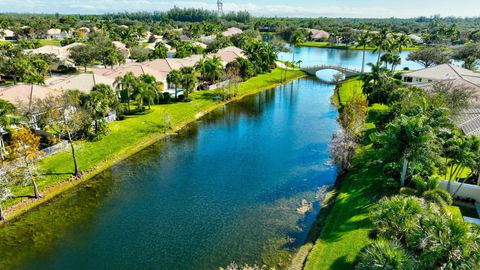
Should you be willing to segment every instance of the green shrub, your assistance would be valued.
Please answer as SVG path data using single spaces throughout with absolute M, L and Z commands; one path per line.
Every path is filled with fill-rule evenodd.
M 357 270 L 372 270 L 376 269 L 387 270 L 398 270 L 402 269 L 405 270 L 414 269 L 415 264 L 415 260 L 411 255 L 407 254 L 401 245 L 396 241 L 389 241 L 382 239 L 376 241 L 372 244 L 364 249 L 358 259 L 358 263 L 356 267 Z
M 424 192 L 423 194 L 423 198 L 427 201 L 438 204 L 438 205 L 443 207 L 447 205 L 451 205 L 453 202 L 452 196 L 446 191 L 441 189 L 432 189 L 434 190 L 429 190 Z

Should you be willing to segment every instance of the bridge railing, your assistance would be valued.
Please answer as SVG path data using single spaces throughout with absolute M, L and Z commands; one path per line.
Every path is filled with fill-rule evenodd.
M 342 66 L 332 65 L 315 65 L 311 66 L 303 66 L 299 68 L 303 70 L 307 70 L 318 69 L 318 70 L 325 69 L 330 69 L 339 71 L 343 71 L 353 73 L 361 73 L 361 71 L 355 68 L 346 67 Z

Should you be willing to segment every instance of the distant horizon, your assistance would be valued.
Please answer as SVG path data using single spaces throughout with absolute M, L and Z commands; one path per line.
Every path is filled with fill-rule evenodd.
M 250 2 L 236 0 L 224 1 L 224 11 L 247 11 L 254 17 L 310 18 L 347 18 L 370 19 L 383 19 L 388 18 L 407 19 L 437 15 L 444 17 L 471 18 L 480 17 L 480 0 L 459 0 L 454 2 L 449 0 L 406 0 L 392 3 L 380 0 L 344 0 L 339 3 L 321 0 L 312 3 L 307 0 L 298 0 L 294 3 L 287 0 L 261 0 Z M 166 11 L 176 6 L 180 8 L 198 8 L 216 11 L 216 0 L 203 1 L 189 0 L 175 0 L 171 1 L 153 0 L 139 0 L 135 1 L 119 0 L 30 0 L 20 1 L 0 0 L 0 13 L 52 15 L 57 13 L 67 15 L 99 15 L 128 12 L 157 11 Z

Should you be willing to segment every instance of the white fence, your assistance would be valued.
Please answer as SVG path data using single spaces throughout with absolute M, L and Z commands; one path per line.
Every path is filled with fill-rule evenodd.
M 480 202 L 480 186 L 468 184 L 463 184 L 458 191 L 455 196 L 456 198 L 469 199 L 473 199 L 477 202 Z M 461 184 L 462 183 L 456 182 L 451 182 L 450 185 L 450 189 L 449 193 L 452 195 L 455 193 Z M 447 190 L 449 181 L 441 181 L 441 182 L 438 187 L 442 189 Z

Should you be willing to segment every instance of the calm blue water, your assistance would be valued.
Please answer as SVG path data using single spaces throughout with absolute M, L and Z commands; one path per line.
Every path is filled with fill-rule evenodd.
M 245 263 L 265 263 L 271 266 L 286 265 L 285 255 L 280 259 L 276 255 L 284 255 L 302 243 L 318 211 L 318 203 L 313 211 L 304 216 L 296 212 L 303 198 L 314 203 L 318 187 L 334 183 L 336 168 L 329 164 L 328 148 L 333 133 L 337 128 L 337 111 L 331 104 L 332 87 L 319 84 L 315 79 L 301 79 L 287 85 L 257 94 L 221 108 L 185 129 L 180 135 L 161 142 L 116 165 L 82 186 L 41 206 L 0 231 L 0 253 L 0 269 L 216 269 L 233 261 Z
M 302 60 L 302 66 L 325 65 L 338 65 L 352 69 L 361 70 L 362 64 L 363 50 L 350 50 L 326 48 L 302 47 L 297 47 L 294 51 L 296 60 Z M 401 69 L 407 67 L 412 70 L 423 68 L 420 64 L 405 60 L 410 52 L 404 51 L 399 55 L 402 59 L 402 64 L 396 68 Z M 377 63 L 378 54 L 371 51 L 366 51 L 366 59 L 365 63 Z M 286 53 L 279 53 L 279 60 L 292 61 L 292 52 Z M 369 71 L 367 64 L 364 70 Z

